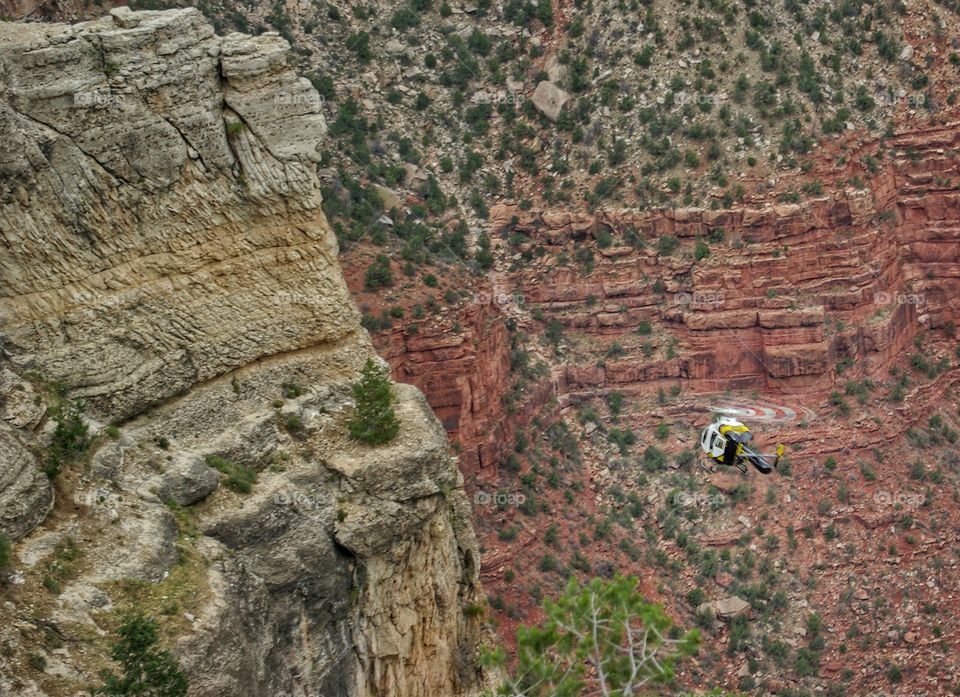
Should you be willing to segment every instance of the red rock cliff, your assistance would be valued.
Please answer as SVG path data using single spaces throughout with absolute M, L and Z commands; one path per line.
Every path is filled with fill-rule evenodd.
M 571 390 L 615 385 L 642 390 L 678 380 L 695 389 L 757 388 L 772 391 L 822 392 L 835 386 L 837 362 L 856 360 L 870 376 L 884 374 L 891 361 L 923 327 L 938 328 L 958 319 L 960 280 L 960 194 L 957 188 L 960 130 L 954 126 L 896 137 L 883 145 L 885 164 L 866 180 L 835 181 L 830 192 L 802 202 L 772 204 L 760 196 L 739 208 L 723 210 L 609 211 L 595 213 L 543 213 L 505 223 L 520 212 L 510 207 L 494 211 L 501 225 L 531 238 L 520 248 L 544 247 L 546 252 L 510 273 L 510 288 L 524 297 L 528 308 L 559 320 L 569 332 L 593 338 L 593 345 L 564 360 L 566 382 Z M 680 245 L 677 253 L 666 255 L 656 245 L 661 236 L 676 236 Z M 709 244 L 710 255 L 699 260 L 691 253 L 693 240 L 720 240 Z M 593 253 L 592 270 L 577 262 L 557 263 L 564 256 L 571 260 L 586 248 Z M 635 333 L 644 322 L 652 325 L 648 337 Z M 614 241 L 600 248 L 598 237 Z M 882 147 L 872 143 L 863 154 Z
M 472 473 L 496 466 L 507 435 L 501 398 L 509 386 L 509 342 L 503 316 L 495 305 L 484 301 L 490 294 L 479 294 L 481 301 L 468 304 L 455 314 L 455 320 L 425 324 L 413 335 L 398 327 L 376 337 L 377 347 L 390 363 L 395 380 L 414 384 L 422 390 L 453 440 L 459 443 L 461 468 Z

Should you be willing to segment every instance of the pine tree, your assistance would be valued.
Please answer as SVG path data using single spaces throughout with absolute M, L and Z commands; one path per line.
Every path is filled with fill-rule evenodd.
M 598 694 L 628 697 L 646 694 L 652 685 L 670 681 L 674 676 L 675 664 L 682 658 L 696 652 L 700 637 L 697 629 L 680 635 L 660 605 L 647 603 L 637 589 L 637 579 L 617 575 L 611 580 L 595 578 L 582 587 L 572 578 L 564 594 L 555 601 L 545 601 L 545 621 L 539 626 L 518 628 L 516 666 L 498 694 L 514 697 L 578 697 L 585 694 Z M 491 664 L 506 668 L 507 652 L 499 648 L 485 658 Z
M 380 445 L 393 441 L 399 430 L 399 422 L 392 406 L 394 399 L 390 380 L 386 372 L 375 363 L 372 359 L 368 359 L 361 373 L 361 378 L 352 388 L 356 404 L 355 417 L 347 424 L 351 438 L 368 445 Z
M 92 691 L 94 695 L 156 697 L 186 697 L 188 683 L 171 653 L 156 646 L 159 639 L 156 621 L 142 614 L 136 613 L 126 617 L 118 631 L 119 639 L 112 647 L 111 656 L 122 668 L 123 674 L 120 678 L 110 671 L 103 671 L 102 676 L 106 684 Z

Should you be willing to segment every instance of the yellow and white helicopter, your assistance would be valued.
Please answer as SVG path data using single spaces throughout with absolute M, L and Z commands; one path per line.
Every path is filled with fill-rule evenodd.
M 716 420 L 703 429 L 701 436 L 701 447 L 710 462 L 734 466 L 746 473 L 748 462 L 763 474 L 771 474 L 784 452 L 784 445 L 777 444 L 775 454 L 764 454 L 754 451 L 749 445 L 753 437 L 749 428 L 741 422 L 731 416 L 719 416 Z

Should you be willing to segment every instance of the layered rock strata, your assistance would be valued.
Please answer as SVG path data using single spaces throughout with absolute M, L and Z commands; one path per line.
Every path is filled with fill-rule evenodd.
M 479 601 L 478 556 L 460 476 L 440 424 L 415 387 L 395 386 L 401 430 L 396 442 L 374 450 L 349 441 L 344 423 L 353 409 L 349 385 L 373 350 L 341 276 L 335 239 L 322 212 L 315 164 L 326 128 L 315 89 L 287 66 L 287 43 L 274 34 L 218 36 L 196 9 L 141 13 L 118 7 L 101 20 L 74 25 L 0 24 L 0 314 L 2 322 L 0 529 L 17 540 L 13 570 L 25 598 L 69 539 L 70 571 L 41 604 L 58 633 L 71 638 L 71 651 L 46 658 L 49 669 L 38 678 L 19 647 L 31 641 L 15 594 L 4 610 L 0 688 L 16 694 L 58 694 L 94 683 L 106 657 L 83 643 L 93 630 L 103 635 L 119 614 L 159 593 L 167 599 L 164 632 L 191 681 L 190 695 L 472 695 L 484 685 L 476 658 L 483 636 L 479 617 L 464 610 Z M 68 463 L 57 487 L 64 511 L 42 522 L 53 501 L 50 484 L 39 471 L 54 425 L 44 406 L 55 398 L 83 405 L 95 441 L 80 461 Z
M 958 145 L 960 130 L 955 125 L 920 134 L 904 134 L 887 143 L 886 165 L 861 186 L 838 185 L 836 191 L 798 203 L 766 204 L 762 201 L 731 210 L 617 211 L 524 215 L 509 207 L 494 211 L 500 223 L 528 235 L 548 252 L 511 272 L 509 291 L 523 297 L 526 307 L 556 317 L 570 331 L 595 337 L 603 350 L 616 341 L 621 351 L 598 363 L 567 360 L 563 373 L 567 391 L 614 385 L 647 389 L 678 382 L 700 390 L 739 388 L 818 393 L 832 389 L 840 378 L 835 369 L 839 362 L 857 361 L 869 377 L 883 377 L 892 362 L 924 328 L 948 328 L 960 318 L 960 207 Z M 714 240 L 709 257 L 696 260 L 691 249 L 665 256 L 656 244 L 662 236 L 674 236 L 681 242 Z M 579 264 L 556 264 L 558 255 L 572 256 L 583 245 L 593 250 L 593 269 L 586 274 Z M 604 235 L 622 236 L 627 232 L 646 244 L 599 247 L 594 240 Z M 647 322 L 653 326 L 648 337 L 635 331 Z M 649 341 L 648 357 L 639 351 Z

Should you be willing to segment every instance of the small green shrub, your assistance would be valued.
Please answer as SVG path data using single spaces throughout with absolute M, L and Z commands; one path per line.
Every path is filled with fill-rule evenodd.
M 612 428 L 608 433 L 608 441 L 616 445 L 621 455 L 625 455 L 629 453 L 629 447 L 637 442 L 636 434 L 630 428 L 622 429 Z
M 224 484 L 232 489 L 241 493 L 249 493 L 257 480 L 257 476 L 256 472 L 239 464 L 215 455 L 210 455 L 205 458 L 207 465 L 219 471 L 225 476 Z
M 557 570 L 560 568 L 560 563 L 553 555 L 549 554 L 542 555 L 539 565 L 539 569 L 544 573 Z
M 181 671 L 176 660 L 169 651 L 158 647 L 159 635 L 157 623 L 152 618 L 136 613 L 127 616 L 117 631 L 119 638 L 112 646 L 111 655 L 122 670 L 122 677 L 106 669 L 100 674 L 105 683 L 92 691 L 92 695 L 158 697 L 186 697 L 188 681 Z
M 75 402 L 65 399 L 61 399 L 49 410 L 56 425 L 44 467 L 44 472 L 52 479 L 61 471 L 63 465 L 73 460 L 83 452 L 90 445 L 89 429 L 82 416 L 85 408 L 83 402 Z
M 665 467 L 667 460 L 665 453 L 654 446 L 648 446 L 644 452 L 643 459 L 643 466 L 645 470 L 651 472 L 660 470 Z
M 365 31 L 361 31 L 348 37 L 346 43 L 347 47 L 354 52 L 361 63 L 365 63 L 369 62 L 373 55 L 370 46 L 370 37 L 369 33 Z
M 696 608 L 706 600 L 706 593 L 700 588 L 698 587 L 693 589 L 686 594 L 686 600 L 691 607 Z
M 658 253 L 663 256 L 671 256 L 680 245 L 680 240 L 676 236 L 667 234 L 660 237 L 658 243 Z
M 0 532 L 0 573 L 3 573 L 7 569 L 10 564 L 11 558 L 11 543 L 8 537 L 4 533 Z
M 390 258 L 383 254 L 379 254 L 375 261 L 370 264 L 366 271 L 364 279 L 364 288 L 369 291 L 374 291 L 384 287 L 388 287 L 393 285 L 394 281 L 391 269 Z
M 509 527 L 501 528 L 498 532 L 498 536 L 499 540 L 504 541 L 510 541 L 515 540 L 517 536 L 519 531 L 516 526 L 507 526 Z
M 288 381 L 281 384 L 281 392 L 284 398 L 291 399 L 301 396 L 303 393 L 303 389 L 298 384 Z
M 467 604 L 464 608 L 464 615 L 470 618 L 475 618 L 483 616 L 485 613 L 485 607 L 483 603 L 475 602 Z

